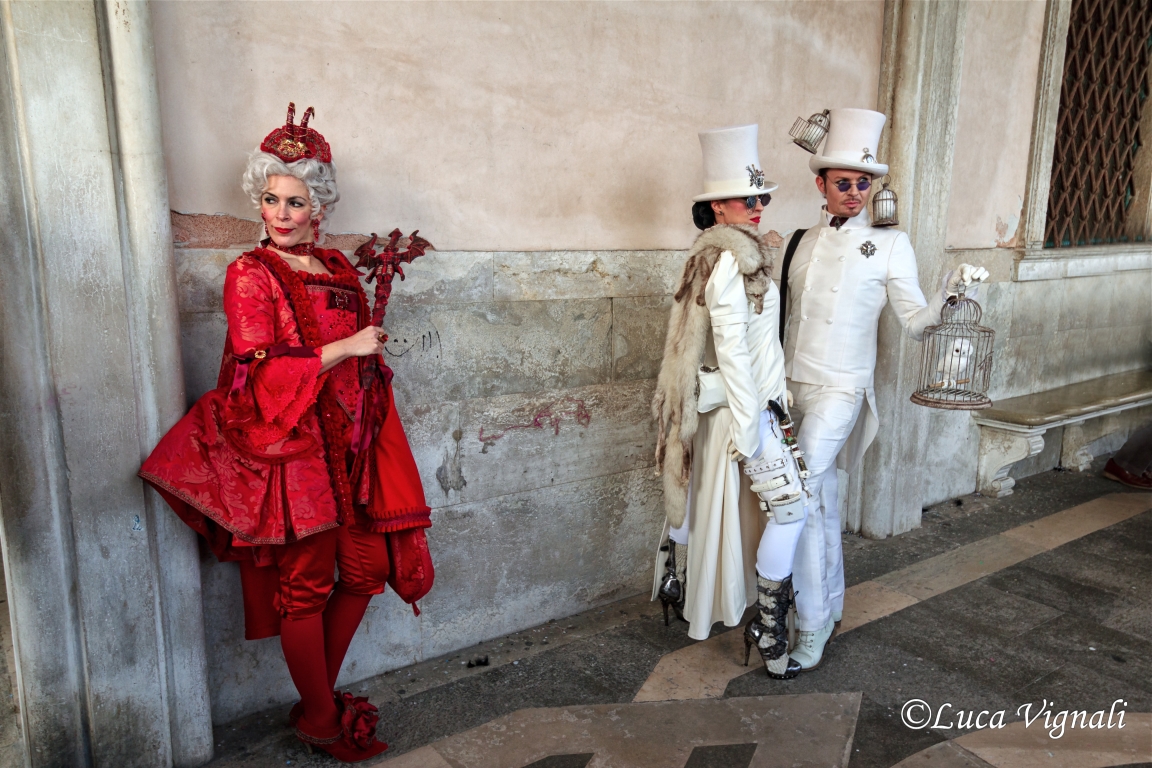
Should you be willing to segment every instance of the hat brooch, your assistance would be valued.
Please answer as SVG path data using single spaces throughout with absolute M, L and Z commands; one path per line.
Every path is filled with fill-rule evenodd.
M 876 161 L 873 155 L 870 154 L 869 148 L 865 147 L 863 150 L 863 154 L 861 162 L 865 163 L 874 164 Z
M 750 177 L 750 186 L 759 189 L 764 188 L 765 176 L 763 171 L 758 169 L 753 165 L 748 165 L 746 169 Z

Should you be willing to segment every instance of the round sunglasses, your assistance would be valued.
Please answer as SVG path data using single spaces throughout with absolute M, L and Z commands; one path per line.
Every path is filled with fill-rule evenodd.
M 854 186 L 858 191 L 863 192 L 868 190 L 872 183 L 870 180 L 862 179 L 856 182 L 844 179 L 836 182 L 833 186 L 841 193 L 846 193 Z
M 757 200 L 765 207 L 771 202 L 771 194 L 766 193 L 758 196 L 750 196 L 741 200 L 749 211 L 755 208 Z

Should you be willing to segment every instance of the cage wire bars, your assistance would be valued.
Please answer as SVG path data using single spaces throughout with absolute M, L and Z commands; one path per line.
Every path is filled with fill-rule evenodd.
M 923 337 L 921 370 L 917 388 L 910 398 L 913 403 L 927 407 L 949 410 L 977 410 L 991 407 L 992 403 L 986 394 L 990 384 L 994 335 L 994 330 L 980 325 L 982 311 L 978 303 L 962 294 L 947 300 L 942 310 L 941 323 L 927 328 Z

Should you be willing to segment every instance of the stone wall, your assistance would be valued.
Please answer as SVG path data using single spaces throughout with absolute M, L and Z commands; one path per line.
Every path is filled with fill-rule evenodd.
M 406 268 L 407 280 L 397 283 L 389 308 L 387 358 L 395 373 L 396 402 L 411 441 L 434 518 L 429 538 L 439 576 L 418 617 L 391 593 L 375 599 L 346 663 L 344 680 L 356 680 L 639 592 L 650 582 L 662 512 L 662 495 L 653 473 L 654 431 L 648 408 L 660 359 L 672 287 L 683 261 L 683 251 L 607 252 L 581 253 L 433 252 Z M 208 557 L 202 562 L 214 719 L 219 723 L 260 707 L 289 700 L 294 695 L 276 640 L 244 641 L 237 569 Z M 220 296 L 225 266 L 243 250 L 176 249 L 185 369 L 190 400 L 214 385 L 225 328 Z

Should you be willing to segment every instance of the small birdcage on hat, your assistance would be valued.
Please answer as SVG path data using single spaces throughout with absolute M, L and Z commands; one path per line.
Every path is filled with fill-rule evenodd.
M 895 226 L 899 224 L 898 213 L 898 199 L 895 191 L 889 188 L 890 181 L 884 181 L 881 190 L 875 193 L 872 199 L 872 226 L 879 227 Z
M 807 118 L 798 117 L 789 132 L 795 144 L 809 152 L 815 154 L 818 150 L 820 144 L 827 134 L 830 124 L 829 110 L 825 109 L 820 113 L 814 114 Z
M 927 328 L 924 333 L 922 362 L 918 388 L 911 396 L 912 403 L 932 408 L 954 410 L 976 410 L 991 407 L 992 403 L 986 394 L 989 387 L 995 331 L 980 325 L 982 310 L 975 300 L 965 297 L 962 289 L 960 294 L 948 300 L 943 308 L 941 323 Z

